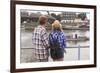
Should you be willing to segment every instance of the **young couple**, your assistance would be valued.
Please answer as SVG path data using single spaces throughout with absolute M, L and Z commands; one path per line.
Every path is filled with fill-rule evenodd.
M 33 35 L 32 38 L 33 47 L 35 50 L 34 49 L 35 54 L 35 58 L 36 58 L 38 62 L 47 62 L 48 60 L 49 54 L 49 50 L 50 48 L 50 53 L 51 57 L 53 60 L 54 61 L 63 61 L 64 57 L 65 48 L 66 46 L 66 42 L 64 34 L 62 30 L 62 26 L 58 20 L 55 20 L 52 25 L 52 31 L 48 36 L 48 33 L 46 31 L 45 26 L 47 22 L 47 17 L 42 15 L 42 16 L 39 17 L 39 24 L 34 30 L 32 34 Z

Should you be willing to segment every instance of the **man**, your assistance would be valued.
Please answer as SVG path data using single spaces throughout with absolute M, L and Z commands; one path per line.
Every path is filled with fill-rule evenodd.
M 36 58 L 38 62 L 47 62 L 48 60 L 48 52 L 49 54 L 48 49 L 48 45 L 49 47 L 48 40 L 48 35 L 46 31 L 45 27 L 47 20 L 46 16 L 43 16 L 43 15 L 39 17 L 39 24 L 34 30 L 32 39 L 34 50 L 35 48 L 34 52 L 35 50 L 35 58 Z

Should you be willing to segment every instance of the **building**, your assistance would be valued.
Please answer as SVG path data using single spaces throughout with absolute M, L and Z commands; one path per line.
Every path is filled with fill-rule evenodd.
M 22 12 L 20 13 L 21 19 L 21 23 L 27 22 L 29 17 L 29 16 L 28 12 Z
M 33 31 L 34 27 L 36 27 L 38 24 L 39 17 L 42 15 L 40 12 L 36 13 L 31 13 L 25 12 L 21 12 L 21 27 L 25 27 L 24 28 L 29 30 L 32 29 Z M 47 16 L 48 20 L 48 24 L 52 24 L 55 19 L 55 18 L 49 15 L 44 15 Z
M 21 12 L 21 23 L 22 23 L 26 21 L 27 23 L 34 22 L 38 22 L 38 21 L 39 18 L 42 14 L 38 12 L 39 13 L 30 13 L 30 14 L 27 12 Z M 51 23 L 55 20 L 55 18 L 49 15 L 46 15 L 48 19 L 48 22 Z
M 76 26 L 77 24 L 79 26 L 84 24 L 85 25 L 89 25 L 89 19 L 85 18 L 85 20 L 82 20 L 78 15 L 80 14 L 77 12 L 62 12 L 61 17 L 61 23 L 64 24 Z
M 72 23 L 73 23 L 73 22 L 77 17 L 77 16 L 76 12 L 62 12 L 61 17 L 61 23 L 69 23 L 67 22 Z

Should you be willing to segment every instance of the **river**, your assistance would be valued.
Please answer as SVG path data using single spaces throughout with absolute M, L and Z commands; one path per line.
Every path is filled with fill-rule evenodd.
M 32 48 L 32 31 L 28 31 L 28 30 L 21 29 L 21 40 L 20 45 L 21 43 L 21 48 Z M 90 34 L 89 30 L 64 30 L 65 36 L 70 36 L 74 38 L 74 35 L 77 34 L 77 37 L 85 37 L 89 38 L 90 37 L 89 34 Z M 75 40 L 77 41 L 66 41 L 67 46 L 70 47 L 84 46 L 89 46 L 89 40 L 85 40 L 81 41 L 77 40 L 79 41 Z M 67 37 L 66 39 L 68 39 Z M 50 32 L 50 31 L 49 30 L 49 32 Z

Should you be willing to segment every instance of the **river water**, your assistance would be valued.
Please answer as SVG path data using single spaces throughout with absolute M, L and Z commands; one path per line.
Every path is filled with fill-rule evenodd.
M 65 30 L 64 32 L 66 36 L 68 35 L 72 35 L 72 38 L 75 38 L 75 34 L 77 34 L 77 37 L 85 37 L 89 38 L 90 37 L 90 33 L 89 30 Z M 81 41 L 68 41 L 66 42 L 67 46 L 70 46 L 68 47 L 73 46 L 89 46 L 89 40 L 83 40 Z M 68 38 L 67 37 L 67 39 L 68 39 Z
M 32 48 L 32 31 L 28 31 L 28 30 L 21 29 L 21 40 L 20 45 L 21 43 L 21 48 Z M 82 36 L 80 37 L 85 37 L 89 38 L 90 37 L 90 33 L 89 30 L 64 30 L 65 36 L 69 36 L 69 35 L 74 38 L 74 35 L 77 34 L 77 37 Z M 66 41 L 67 46 L 70 47 L 84 46 L 89 46 L 89 40 L 84 40 L 82 41 Z M 50 34 L 50 31 L 49 32 Z M 67 37 L 67 39 L 68 39 L 68 38 Z

